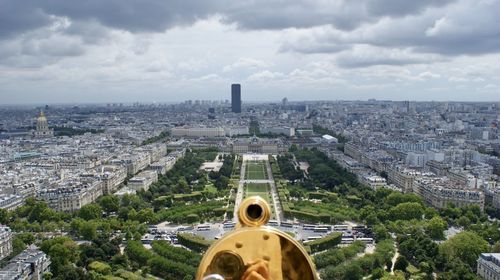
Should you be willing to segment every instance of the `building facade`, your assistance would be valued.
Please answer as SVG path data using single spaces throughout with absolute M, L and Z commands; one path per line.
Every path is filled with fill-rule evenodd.
M 36 129 L 32 131 L 32 136 L 36 138 L 42 138 L 53 137 L 54 133 L 52 129 L 49 129 L 48 122 L 46 117 L 43 111 L 41 111 L 39 116 L 38 116 L 36 125 Z
M 99 176 L 103 184 L 102 183 L 103 194 L 111 194 L 115 192 L 118 188 L 125 180 L 127 176 L 127 170 L 124 166 L 110 165 L 102 166 Z
M 10 228 L 9 227 L 0 225 L 0 260 L 1 260 L 8 256 L 12 253 L 13 250 L 12 245 L 12 241 L 13 235 Z
M 413 183 L 413 191 L 422 197 L 425 202 L 438 209 L 445 208 L 450 203 L 458 207 L 463 207 L 471 205 L 478 205 L 483 211 L 485 202 L 485 197 L 483 192 L 479 190 L 473 189 L 456 188 L 456 186 L 445 180 L 441 177 L 416 177 Z
M 78 210 L 83 206 L 93 202 L 103 194 L 102 187 L 102 181 L 96 181 L 85 183 L 81 182 L 77 182 L 43 190 L 38 194 L 38 198 L 44 200 L 53 210 L 70 212 Z
M 235 113 L 241 113 L 241 85 L 239 84 L 232 84 L 231 87 L 231 104 L 232 112 Z
M 481 253 L 477 261 L 477 275 L 483 279 L 488 280 L 500 280 L 500 253 Z
M 0 280 L 42 280 L 44 273 L 49 272 L 49 267 L 51 263 L 49 256 L 42 251 L 33 245 L 32 245 L 12 259 L 7 265 L 0 270 Z

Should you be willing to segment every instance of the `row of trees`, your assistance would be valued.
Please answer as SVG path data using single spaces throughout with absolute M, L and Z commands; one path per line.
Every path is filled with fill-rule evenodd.
M 346 247 L 335 248 L 331 248 L 325 251 L 314 256 L 314 260 L 317 269 L 322 269 L 326 268 L 330 266 L 336 266 L 342 263 L 355 257 L 359 253 L 363 252 L 366 246 L 363 242 L 357 241 Z
M 175 248 L 164 243 L 153 243 L 153 251 L 146 249 L 141 242 L 132 240 L 128 242 L 124 252 L 130 261 L 132 269 L 140 269 L 146 272 L 150 272 L 154 275 L 169 280 L 186 279 L 194 279 L 196 272 L 196 267 L 193 262 L 190 263 L 186 261 L 190 253 L 186 252 L 181 253 L 180 250 L 184 250 L 179 248 Z M 166 258 L 161 255 L 168 256 L 176 255 L 176 259 Z M 194 257 L 193 261 L 199 259 L 199 257 Z
M 373 254 L 367 254 L 362 257 L 350 260 L 337 265 L 328 266 L 322 270 L 320 274 L 322 279 L 335 279 L 360 280 L 366 275 L 372 275 L 372 279 L 380 279 L 380 276 L 384 274 L 383 272 L 385 267 L 391 267 L 392 265 L 391 260 L 394 254 L 394 243 L 390 238 L 377 243 L 377 246 Z
M 231 175 L 232 174 L 235 157 L 234 155 L 219 155 L 220 160 L 223 160 L 223 164 L 219 170 L 218 172 L 211 171 L 209 174 L 209 178 L 215 181 L 214 184 L 219 191 L 222 190 L 226 190 L 228 186 Z
M 304 179 L 304 175 L 302 171 L 297 167 L 293 164 L 293 155 L 288 153 L 287 154 L 278 156 L 277 159 L 279 166 L 280 171 L 283 177 L 287 179 L 291 182 L 293 183 L 298 180 Z
M 146 145 L 158 142 L 164 140 L 168 137 L 170 136 L 170 132 L 166 130 L 164 131 L 162 131 L 159 135 L 151 137 L 145 140 L 140 144 L 142 145 Z

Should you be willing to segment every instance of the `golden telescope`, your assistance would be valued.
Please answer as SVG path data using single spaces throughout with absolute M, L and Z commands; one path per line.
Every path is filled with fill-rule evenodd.
M 244 200 L 238 210 L 239 223 L 235 230 L 226 234 L 206 251 L 199 266 L 196 278 L 198 280 L 314 280 L 318 279 L 312 260 L 300 243 L 295 240 L 288 234 L 272 227 L 264 225 L 269 221 L 271 213 L 269 206 L 265 200 L 257 196 L 253 196 Z

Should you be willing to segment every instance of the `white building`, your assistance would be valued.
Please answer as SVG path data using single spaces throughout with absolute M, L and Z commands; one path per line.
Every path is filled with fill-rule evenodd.
M 295 130 L 293 127 L 277 126 L 264 126 L 260 128 L 260 132 L 264 134 L 282 134 L 286 136 L 291 137 L 295 136 Z
M 125 167 L 114 165 L 109 165 L 105 166 L 102 166 L 100 172 L 99 176 L 103 184 L 102 186 L 103 190 L 103 194 L 110 194 L 115 192 L 118 188 L 125 180 L 127 175 L 127 171 Z
M 69 212 L 78 210 L 85 205 L 93 202 L 103 194 L 101 181 L 87 182 L 89 183 L 77 182 L 69 182 L 55 188 L 44 189 L 38 194 L 38 198 L 43 200 L 53 209 L 59 211 L 65 211 Z
M 12 259 L 7 265 L 0 270 L 0 280 L 42 280 L 44 273 L 49 272 L 50 268 L 49 267 L 51 263 L 49 256 L 39 249 L 36 246 L 32 245 Z
M 225 135 L 231 137 L 239 135 L 248 135 L 249 133 L 249 127 L 247 126 L 243 126 L 239 127 L 229 127 L 225 128 Z
M 226 133 L 223 127 L 174 127 L 171 131 L 171 135 L 175 137 L 225 137 Z
M 500 280 L 500 253 L 481 253 L 477 261 L 477 275 L 483 279 L 488 280 Z
M 133 178 L 129 179 L 127 184 L 128 188 L 136 190 L 136 191 L 141 190 L 145 190 L 147 191 L 152 184 L 158 181 L 158 174 L 156 171 L 152 170 L 145 170 L 147 171 L 143 171 L 135 176 Z
M 10 211 L 14 210 L 24 204 L 24 198 L 18 195 L 8 194 L 0 194 L 0 208 Z
M 53 137 L 54 133 L 52 129 L 49 129 L 47 119 L 43 111 L 41 111 L 39 116 L 38 116 L 36 125 L 36 129 L 31 132 L 33 137 L 38 138 L 42 138 Z
M 0 260 L 1 260 L 8 256 L 12 253 L 13 248 L 12 247 L 12 241 L 13 235 L 10 228 L 6 226 L 0 225 Z

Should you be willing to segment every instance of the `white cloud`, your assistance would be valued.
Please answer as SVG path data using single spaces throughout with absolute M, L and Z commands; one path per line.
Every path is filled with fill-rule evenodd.
M 257 59 L 245 57 L 241 58 L 240 58 L 235 62 L 229 65 L 224 66 L 223 68 L 223 72 L 228 72 L 240 70 L 244 69 L 245 70 L 249 70 L 263 68 L 270 66 L 269 64 L 263 61 Z
M 285 76 L 283 73 L 279 72 L 272 72 L 268 70 L 263 70 L 265 71 L 258 72 L 251 75 L 247 78 L 247 81 L 250 82 L 262 82 L 271 80 L 275 80 L 284 78 Z
M 426 79 L 436 79 L 442 77 L 440 76 L 442 75 L 438 74 L 432 72 L 426 71 L 427 72 L 423 72 L 418 75 L 421 78 L 425 80 Z

